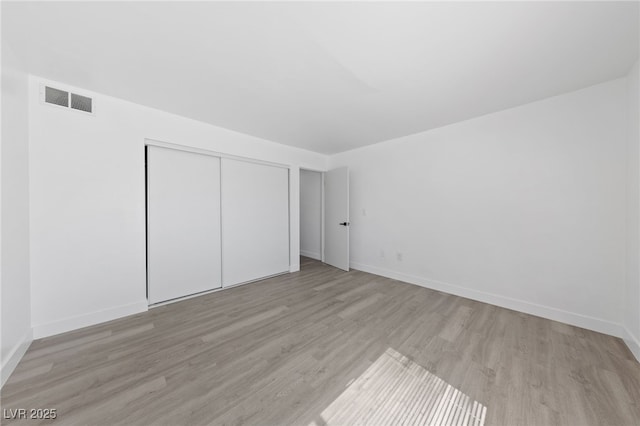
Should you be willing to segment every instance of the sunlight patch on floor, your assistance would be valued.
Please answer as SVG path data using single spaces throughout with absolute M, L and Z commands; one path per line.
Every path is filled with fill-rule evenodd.
M 444 425 L 477 426 L 484 425 L 487 407 L 479 403 L 390 347 L 359 377 L 350 384 L 345 391 L 324 410 L 318 418 L 311 422 L 310 426 L 353 425 Z

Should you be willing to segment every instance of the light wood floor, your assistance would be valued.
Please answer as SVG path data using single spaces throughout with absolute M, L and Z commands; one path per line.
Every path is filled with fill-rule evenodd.
M 620 339 L 357 271 L 346 273 L 303 257 L 302 271 L 156 308 L 137 315 L 34 342 L 1 392 L 3 409 L 57 408 L 57 424 L 210 424 L 301 425 L 350 424 L 359 419 L 370 424 L 428 423 L 426 417 L 415 416 L 416 396 L 430 386 L 420 379 L 446 384 L 460 396 L 486 407 L 486 425 L 640 425 L 640 366 Z M 380 380 L 394 376 L 393 389 L 385 389 Z M 394 409 L 394 415 L 367 415 L 385 408 Z M 3 424 L 25 423 L 4 420 Z

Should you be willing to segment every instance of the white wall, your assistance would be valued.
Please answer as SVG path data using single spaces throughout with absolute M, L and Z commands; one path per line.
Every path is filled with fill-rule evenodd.
M 1 198 L 1 272 L 0 276 L 1 322 L 1 378 L 0 385 L 4 383 L 31 342 L 29 266 L 29 205 L 28 128 L 28 77 L 9 44 L 9 37 L 5 37 L 3 32 L 2 45 L 2 93 Z
M 636 357 L 640 362 L 640 234 L 640 170 L 639 166 L 640 158 L 640 110 L 639 106 L 640 96 L 640 69 L 638 60 L 627 76 L 628 105 L 629 109 L 627 167 L 627 283 L 626 287 L 624 324 L 627 335 L 625 340 Z
M 96 116 L 55 107 L 38 102 L 40 78 L 30 77 L 30 151 L 32 323 L 36 338 L 111 319 L 146 309 L 144 146 L 145 138 L 204 149 L 238 156 L 291 165 L 290 195 L 291 225 L 291 270 L 299 270 L 299 204 L 298 167 L 325 169 L 327 158 L 323 155 L 274 143 L 106 96 L 76 89 L 77 93 L 94 96 Z M 55 87 L 70 89 L 64 85 L 50 82 Z
M 308 170 L 300 170 L 300 254 L 314 259 L 321 260 L 322 253 L 322 173 Z
M 626 83 L 625 78 L 448 126 L 336 155 L 330 159 L 330 167 L 349 166 L 351 171 L 351 253 L 352 267 L 615 335 L 622 336 L 622 311 L 625 283 Z
M 632 239 L 626 237 L 625 217 L 635 217 L 624 190 L 639 181 L 625 175 L 626 131 L 633 128 L 625 118 L 634 80 L 617 80 L 476 119 L 333 156 L 330 167 L 348 165 L 351 169 L 351 254 L 353 267 L 617 335 L 623 335 L 622 322 L 632 334 L 640 298 L 627 297 L 626 314 L 620 310 L 624 297 L 636 291 L 631 274 L 625 287 L 625 252 Z M 248 136 L 131 103 L 78 89 L 82 93 L 95 96 L 97 115 L 90 116 L 37 103 L 40 78 L 32 77 L 29 84 L 30 153 L 32 322 L 37 338 L 146 309 L 144 257 L 144 198 L 143 147 L 145 138 L 291 165 L 291 269 L 296 271 L 304 224 L 299 221 L 305 191 L 297 177 L 300 168 L 327 169 L 327 157 Z M 15 108 L 3 113 L 3 123 L 16 123 L 14 133 L 26 137 L 25 117 L 5 121 L 5 114 L 19 114 Z M 3 202 L 5 197 L 5 130 L 3 126 Z M 16 167 L 26 174 L 27 164 L 23 158 Z M 23 215 L 29 205 L 25 199 L 19 208 Z M 12 101 L 26 105 L 24 94 Z M 3 257 L 3 297 L 6 286 Z M 28 287 L 20 300 L 29 300 Z

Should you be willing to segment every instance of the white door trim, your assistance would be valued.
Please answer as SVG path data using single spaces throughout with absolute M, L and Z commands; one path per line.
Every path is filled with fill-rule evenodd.
M 145 138 L 145 146 L 154 146 L 178 150 L 195 153 L 212 156 L 259 164 L 267 165 L 282 168 L 291 169 L 290 165 L 255 159 L 254 158 L 239 156 L 211 150 L 188 146 L 171 143 Z

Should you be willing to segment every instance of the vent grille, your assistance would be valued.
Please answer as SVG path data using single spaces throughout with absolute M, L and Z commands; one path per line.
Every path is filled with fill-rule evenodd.
M 45 86 L 44 101 L 47 103 L 67 108 L 69 108 L 93 114 L 93 102 L 92 98 L 65 91 L 47 86 Z
M 61 106 L 68 107 L 68 102 L 69 94 L 68 92 L 49 87 L 45 87 L 45 102 Z
M 91 113 L 92 111 L 92 100 L 91 98 L 71 93 L 71 108 L 74 109 Z

